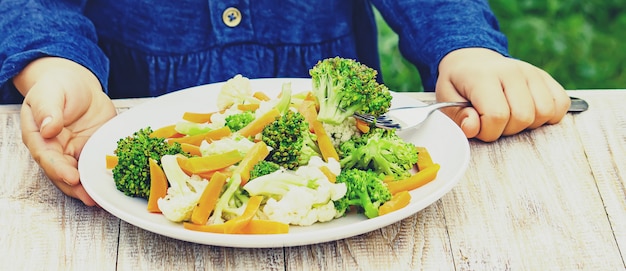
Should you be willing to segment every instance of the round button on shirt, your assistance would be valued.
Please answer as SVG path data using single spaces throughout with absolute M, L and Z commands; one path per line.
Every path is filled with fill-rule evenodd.
M 223 21 L 227 26 L 232 27 L 236 27 L 241 21 L 241 13 L 238 9 L 233 7 L 230 7 L 225 10 L 224 11 L 222 17 Z

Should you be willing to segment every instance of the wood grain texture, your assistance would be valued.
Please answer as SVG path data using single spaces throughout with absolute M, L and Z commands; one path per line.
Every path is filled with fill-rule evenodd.
M 101 209 L 85 206 L 80 202 L 65 196 L 46 177 L 31 157 L 27 149 L 22 143 L 19 128 L 19 113 L 15 111 L 0 115 L 1 134 L 0 139 L 0 180 L 2 184 L 0 188 L 0 246 L 4 249 L 0 254 L 0 268 L 4 270 L 90 270 L 94 269 L 114 270 L 119 229 L 119 220 Z
M 617 90 L 603 91 L 601 96 L 595 91 L 582 91 L 574 93 L 579 97 L 586 99 L 591 105 L 588 112 L 575 116 L 574 121 L 578 133 L 594 178 L 616 241 L 621 251 L 622 261 L 626 264 L 626 129 L 626 111 L 623 106 L 626 101 L 626 92 Z
M 0 270 L 626 270 L 626 130 L 626 115 L 623 108 L 626 91 L 572 91 L 572 95 L 583 98 L 591 104 L 588 112 L 567 115 L 561 123 L 488 143 L 470 140 L 471 160 L 467 171 L 457 186 L 441 199 L 414 215 L 384 228 L 347 239 L 306 246 L 266 249 L 245 249 L 209 246 L 180 241 L 149 232 L 122 221 L 98 208 L 86 207 L 81 203 L 64 195 L 48 180 L 22 144 L 19 129 L 19 105 L 0 105 L 0 256 Z M 115 100 L 119 112 L 150 99 Z M 435 101 L 433 93 L 411 93 L 412 97 L 429 102 Z

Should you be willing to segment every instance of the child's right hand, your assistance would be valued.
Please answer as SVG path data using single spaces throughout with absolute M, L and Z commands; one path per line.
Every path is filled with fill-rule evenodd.
M 79 199 L 87 205 L 92 206 L 96 204 L 81 186 L 77 166 L 81 151 L 88 138 L 102 125 L 116 115 L 116 110 L 108 96 L 102 91 L 102 87 L 96 76 L 83 66 L 65 59 L 52 57 L 45 57 L 36 60 L 31 63 L 19 74 L 13 80 L 15 85 L 25 97 L 21 110 L 21 121 L 22 139 L 33 157 L 45 173 L 60 190 L 68 195 Z

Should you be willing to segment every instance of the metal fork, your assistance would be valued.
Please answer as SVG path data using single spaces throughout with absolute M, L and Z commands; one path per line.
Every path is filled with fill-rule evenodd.
M 421 125 L 433 112 L 441 108 L 448 107 L 466 107 L 471 106 L 471 102 L 441 102 L 439 103 L 434 103 L 429 105 L 396 107 L 389 110 L 390 112 L 400 110 L 412 109 L 411 116 L 412 118 L 410 128 L 417 127 Z M 369 123 L 373 123 L 377 127 L 387 129 L 406 129 L 410 127 L 404 127 L 398 120 L 392 119 L 387 113 L 378 117 L 372 116 L 372 115 L 355 113 L 354 117 Z
M 354 117 L 369 123 L 374 123 L 376 127 L 387 129 L 398 129 L 398 130 L 418 127 L 435 111 L 441 108 L 454 106 L 465 107 L 471 106 L 470 102 L 442 102 L 438 103 L 434 103 L 429 105 L 417 106 L 408 106 L 393 108 L 389 110 L 389 112 L 399 110 L 412 109 L 414 110 L 411 115 L 411 125 L 403 126 L 400 121 L 389 116 L 389 113 L 376 117 L 371 115 L 355 113 Z M 570 96 L 571 103 L 568 112 L 572 113 L 579 112 L 583 112 L 587 110 L 589 106 L 585 100 L 575 97 Z

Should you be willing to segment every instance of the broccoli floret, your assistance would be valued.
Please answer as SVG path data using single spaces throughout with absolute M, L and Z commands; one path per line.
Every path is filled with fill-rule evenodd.
M 280 169 L 279 165 L 273 162 L 262 160 L 257 163 L 253 168 L 250 173 L 250 180 L 252 180 L 258 177 L 270 174 Z
M 407 177 L 411 175 L 410 170 L 417 164 L 418 155 L 413 144 L 405 141 L 396 134 L 395 130 L 391 130 L 378 128 L 374 128 L 368 133 L 364 134 L 359 137 L 355 137 L 341 144 L 339 149 L 340 163 L 342 167 L 347 169 L 354 168 L 365 170 L 371 170 L 377 173 L 394 177 L 395 179 Z
M 316 150 L 316 145 L 314 141 L 315 137 L 310 132 L 308 128 L 308 124 L 300 113 L 288 109 L 285 113 L 264 128 L 261 133 L 261 140 L 265 142 L 268 146 L 272 148 L 266 160 L 273 162 L 287 169 L 294 169 L 302 164 L 306 164 L 311 157 L 320 155 Z
M 321 152 L 317 143 L 317 136 L 309 131 L 306 127 L 302 132 L 302 137 L 303 143 L 300 155 L 298 161 L 299 165 L 302 166 L 308 164 L 312 157 L 321 157 Z
M 346 195 L 341 199 L 335 202 L 335 207 L 339 213 L 345 214 L 346 210 L 353 206 L 358 208 L 369 218 L 378 217 L 378 208 L 384 203 L 390 200 L 392 196 L 387 187 L 383 182 L 381 175 L 370 170 L 348 169 L 349 170 L 344 170 L 337 176 L 336 183 L 345 183 L 347 187 Z
M 382 115 L 387 112 L 391 104 L 392 97 L 388 88 L 384 85 L 380 84 L 376 81 L 377 71 L 369 67 L 354 60 L 337 57 L 320 60 L 309 72 L 312 78 L 312 92 L 320 106 L 318 116 L 318 120 L 336 125 L 341 123 L 355 112 L 369 114 L 376 116 Z
M 255 114 L 251 111 L 245 111 L 240 113 L 227 116 L 225 119 L 226 123 L 224 124 L 227 126 L 232 130 L 230 131 L 237 131 L 241 129 L 247 125 L 255 119 Z
M 135 132 L 130 136 L 118 140 L 116 148 L 113 153 L 118 157 L 118 163 L 112 170 L 114 180 L 117 189 L 126 195 L 133 197 L 148 198 L 150 193 L 150 181 L 149 158 L 152 158 L 161 164 L 161 157 L 170 154 L 182 154 L 188 156 L 182 149 L 180 144 L 176 143 L 171 145 L 166 142 L 164 138 L 149 137 L 153 131 L 150 127 L 146 127 Z

